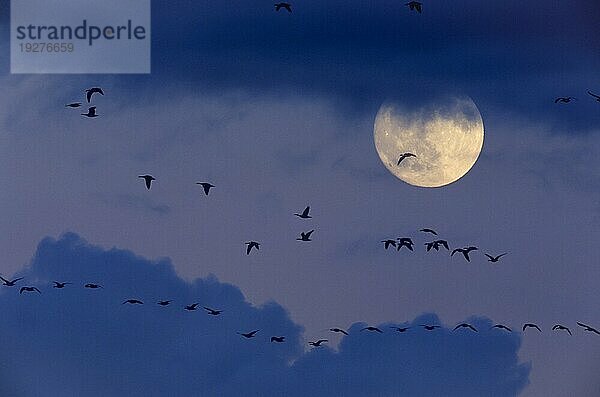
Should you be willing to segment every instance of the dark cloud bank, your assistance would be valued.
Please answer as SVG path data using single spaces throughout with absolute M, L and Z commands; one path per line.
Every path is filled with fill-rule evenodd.
M 17 275 L 26 277 L 22 285 L 38 285 L 43 294 L 19 294 L 18 287 L 0 289 L 0 304 L 4 312 L 0 328 L 3 344 L 0 366 L 0 396 L 186 396 L 193 395 L 248 396 L 515 396 L 528 384 L 529 365 L 519 363 L 517 355 L 521 342 L 520 335 L 486 330 L 493 324 L 486 318 L 469 319 L 482 330 L 477 334 L 442 328 L 432 333 L 416 328 L 401 335 L 382 323 L 383 334 L 360 332 L 363 323 L 354 323 L 336 351 L 326 347 L 305 352 L 301 326 L 294 323 L 284 308 L 273 302 L 257 307 L 248 303 L 237 287 L 220 282 L 213 276 L 187 283 L 176 275 L 169 260 L 149 261 L 121 248 L 106 250 L 89 244 L 75 234 L 67 233 L 58 240 L 47 238 L 40 243 L 31 264 Z M 192 302 L 223 309 L 224 313 L 216 318 L 201 311 L 187 312 L 181 307 Z M 425 314 L 413 320 L 412 325 L 439 321 L 435 314 Z M 74 283 L 61 290 L 49 288 L 52 280 L 66 280 Z M 261 329 L 255 339 L 245 340 L 235 332 Z M 122 305 L 127 298 L 138 298 L 146 303 L 142 306 Z M 82 287 L 87 281 L 102 284 L 105 289 L 89 290 Z M 268 342 L 272 335 L 286 335 L 286 343 L 278 344 Z M 174 299 L 172 306 L 161 307 L 154 303 L 159 299 Z M 324 328 L 339 324 L 323 324 Z

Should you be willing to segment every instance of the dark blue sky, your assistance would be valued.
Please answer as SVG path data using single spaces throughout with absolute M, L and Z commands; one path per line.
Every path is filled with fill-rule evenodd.
M 358 360 L 370 351 L 406 382 L 438 379 L 459 382 L 449 365 L 457 352 L 503 375 L 488 382 L 488 372 L 460 379 L 465 390 L 499 390 L 496 395 L 599 395 L 600 341 L 579 331 L 570 337 L 549 330 L 560 321 L 574 328 L 577 320 L 600 326 L 596 298 L 598 269 L 596 242 L 600 236 L 600 168 L 595 166 L 600 152 L 600 106 L 585 91 L 600 92 L 600 63 L 597 2 L 481 1 L 425 2 L 421 16 L 396 1 L 293 2 L 294 13 L 274 13 L 272 2 L 154 2 L 152 13 L 152 75 L 9 75 L 8 1 L 0 0 L 0 102 L 0 182 L 2 274 L 22 273 L 41 286 L 58 271 L 79 282 L 90 276 L 111 286 L 97 296 L 73 287 L 60 296 L 45 287 L 43 296 L 19 296 L 3 287 L 0 296 L 14 313 L 2 327 L 22 350 L 37 355 L 37 367 L 22 354 L 2 363 L 1 379 L 26 379 L 30 368 L 57 382 L 82 363 L 82 347 L 92 327 L 99 338 L 91 351 L 95 359 L 71 390 L 80 390 L 122 373 L 106 369 L 111 358 L 101 348 L 137 345 L 141 368 L 129 384 L 122 376 L 114 387 L 132 387 L 148 371 L 158 375 L 164 366 L 149 368 L 142 357 L 155 357 L 155 340 L 183 341 L 170 359 L 178 382 L 184 378 L 178 369 L 196 366 L 211 373 L 210 380 L 229 379 L 222 392 L 234 394 L 241 381 L 252 374 L 271 379 L 270 370 L 282 375 L 274 387 L 288 387 L 289 394 L 317 386 L 309 379 L 315 371 L 352 373 L 362 367 Z M 411 187 L 389 174 L 377 156 L 373 142 L 373 119 L 382 102 L 390 100 L 415 108 L 447 95 L 470 96 L 480 109 L 485 127 L 484 148 L 477 163 L 464 178 L 440 190 Z M 424 313 L 435 313 L 447 327 L 474 316 L 507 323 L 517 329 L 527 320 L 541 324 L 544 333 L 509 336 L 476 335 L 478 339 L 440 333 L 440 367 L 424 365 L 405 372 L 404 362 L 386 357 L 387 350 L 421 357 L 431 340 L 415 333 L 411 352 L 393 334 L 367 339 L 365 352 L 353 343 L 370 335 L 331 341 L 341 350 L 303 353 L 306 340 L 320 338 L 328 326 L 349 327 L 361 320 L 374 325 L 416 320 Z M 261 339 L 261 350 L 234 351 L 239 341 L 234 334 L 219 340 L 231 354 L 224 366 L 243 357 L 256 361 L 257 374 L 242 371 L 238 379 L 205 357 L 213 346 L 191 344 L 202 332 L 219 334 L 246 319 L 284 330 L 289 340 L 279 351 Z M 412 235 L 420 249 L 427 238 L 416 230 L 433 226 L 453 247 L 474 243 L 487 252 L 510 252 L 499 266 L 490 266 L 480 252 L 470 265 L 443 255 L 392 253 L 381 249 L 381 238 Z M 179 326 L 165 329 L 155 319 L 156 307 L 129 308 L 118 305 L 129 294 L 151 301 L 164 291 L 178 300 L 200 300 L 237 313 L 216 322 L 197 312 L 187 328 L 185 312 L 165 315 Z M 58 252 L 69 252 L 75 236 L 52 243 L 65 232 L 76 232 L 101 249 L 81 243 L 80 253 L 102 261 L 114 254 L 123 264 L 123 270 L 77 260 L 57 261 Z M 84 87 L 102 85 L 107 95 L 95 99 L 101 117 L 88 121 L 63 109 L 64 104 L 80 98 Z M 384 372 L 365 372 L 360 380 L 392 395 L 401 385 Z M 72 346 L 58 338 L 61 319 L 86 319 L 71 328 Z M 2 382 L 27 397 L 44 385 Z M 48 352 L 72 348 L 53 374 Z M 245 256 L 243 243 L 251 238 L 262 242 L 260 254 Z M 300 246 L 295 240 L 299 232 L 315 227 L 314 242 Z M 217 185 L 207 199 L 193 183 L 205 179 Z M 311 204 L 314 218 L 304 223 L 291 215 Z M 158 178 L 150 193 L 136 175 L 150 173 Z M 61 305 L 76 312 L 39 311 L 40 306 Z M 109 247 L 130 250 L 161 264 L 157 265 Z M 579 101 L 554 105 L 556 96 L 576 96 Z M 84 312 L 86 302 L 67 298 L 91 299 L 97 312 Z M 167 387 L 171 378 L 155 376 L 155 387 Z M 475 353 L 483 351 L 500 355 L 502 363 Z M 182 385 L 207 390 L 202 379 Z M 56 331 L 42 337 L 42 320 Z M 136 364 L 138 357 L 123 357 L 121 365 Z M 336 365 L 324 370 L 322 358 Z M 298 359 L 291 368 L 283 365 L 289 359 Z M 124 276 L 107 280 L 113 271 Z

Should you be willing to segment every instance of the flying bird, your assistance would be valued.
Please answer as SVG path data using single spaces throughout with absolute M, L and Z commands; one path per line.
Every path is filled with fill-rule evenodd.
M 75 102 L 67 104 L 66 103 L 65 107 L 73 108 L 77 108 L 82 106 L 82 103 L 78 102 Z
M 407 158 L 411 157 L 415 157 L 416 158 L 417 156 L 411 153 L 407 153 L 402 153 L 399 158 L 397 162 L 397 165 L 400 165 L 401 162 Z
M 198 303 L 194 303 L 190 305 L 186 305 L 184 308 L 184 310 L 191 311 L 197 310 Z
M 196 184 L 201 185 L 203 189 L 206 196 L 208 196 L 209 192 L 211 188 L 215 187 L 215 186 L 209 183 L 205 182 L 196 182 Z
M 142 304 L 144 303 L 140 300 L 136 299 L 127 299 L 129 300 L 125 300 L 122 304 L 131 304 L 133 305 L 138 304 Z
M 203 307 L 207 312 L 207 314 L 215 316 L 219 315 L 224 311 L 220 310 L 217 310 L 207 307 Z
M 278 11 L 282 8 L 286 9 L 290 14 L 292 12 L 291 5 L 290 3 L 281 2 L 275 4 L 275 10 Z
M 438 234 L 435 230 L 428 228 L 422 228 L 424 229 L 420 229 L 420 231 L 426 233 L 430 233 L 437 236 Z
M 307 219 L 311 218 L 313 217 L 309 215 L 310 210 L 310 206 L 307 206 L 303 211 L 301 214 L 295 213 L 294 214 L 294 215 L 300 217 L 298 218 Z
M 151 175 L 145 174 L 147 175 L 139 175 L 138 178 L 140 178 L 144 179 L 147 190 L 150 190 L 152 182 L 153 181 L 157 179 L 155 178 Z
M 239 332 L 237 333 L 247 339 L 255 337 L 256 333 L 260 331 L 259 330 L 255 330 L 247 333 L 241 333 Z
M 387 249 L 388 249 L 391 244 L 393 247 L 397 247 L 396 241 L 391 239 L 386 239 L 388 240 L 383 240 L 380 242 L 384 243 L 384 248 Z
M 162 301 L 158 301 L 157 304 L 161 306 L 167 306 L 173 301 L 171 300 L 160 300 Z
M 415 1 L 411 1 L 405 4 L 405 5 L 409 7 L 409 10 L 415 10 L 419 13 L 423 12 L 422 11 L 422 3 Z
M 572 335 L 571 331 L 568 327 L 558 324 L 557 324 L 552 327 L 552 330 L 566 330 L 570 336 L 571 335 Z
M 595 333 L 599 335 L 600 335 L 600 331 L 592 327 L 587 325 L 580 322 L 577 322 L 577 325 L 584 328 L 585 331 L 587 331 Z
M 594 97 L 596 101 L 600 102 L 600 96 L 593 93 L 589 91 L 586 92 L 591 96 Z
M 495 256 L 493 256 L 489 254 L 485 253 L 485 255 L 488 259 L 488 261 L 494 263 L 498 262 L 500 258 L 508 254 L 506 253 L 505 253 Z
M 22 294 L 24 292 L 38 292 L 40 295 L 41 293 L 41 292 L 38 288 L 34 287 L 31 287 L 25 286 L 20 288 L 20 292 L 18 293 Z
M 295 240 L 304 241 L 312 241 L 310 238 L 311 235 L 314 231 L 314 229 L 304 233 L 306 232 L 301 232 L 301 233 L 300 237 Z
M 403 333 L 407 331 L 407 330 L 411 328 L 409 327 L 402 327 L 390 326 L 390 328 L 394 329 L 398 332 Z
M 88 108 L 88 112 L 86 113 L 81 113 L 81 115 L 89 118 L 93 118 L 98 116 L 98 114 L 96 112 L 96 107 L 94 106 Z
M 281 343 L 285 342 L 285 336 L 272 336 L 270 339 L 271 342 Z
M 557 97 L 554 102 L 555 103 L 568 103 L 572 101 L 577 99 L 574 97 L 569 96 L 567 97 Z
M 509 332 L 512 332 L 512 329 L 502 324 L 497 324 L 491 327 L 493 330 L 494 328 L 501 329 L 505 330 Z
M 23 279 L 25 277 L 20 277 L 12 280 L 8 280 L 0 276 L 0 280 L 2 280 L 4 286 L 10 286 L 8 287 L 15 286 L 16 282 L 17 282 Z
M 361 332 L 366 330 L 368 331 L 382 333 L 384 332 L 380 329 L 376 327 L 372 326 L 368 326 L 362 329 L 361 328 Z
M 421 325 L 424 329 L 428 331 L 432 331 L 436 329 L 437 328 L 441 328 L 441 326 L 437 325 Z
M 478 248 L 473 246 L 469 247 L 461 248 L 458 248 L 453 250 L 451 254 L 452 257 L 456 252 L 458 252 L 462 253 L 467 262 L 471 262 L 470 261 L 469 253 L 474 250 L 478 250 Z
M 314 347 L 321 347 L 323 343 L 327 343 L 329 341 L 326 339 L 320 339 L 316 341 L 309 341 L 308 344 Z
M 92 283 L 88 283 L 84 285 L 84 288 L 95 289 L 103 288 L 102 286 L 97 284 Z
M 449 250 L 448 242 L 445 240 L 438 240 L 430 242 L 424 244 L 426 247 L 426 251 L 430 251 L 432 248 L 439 252 L 440 246 L 442 246 L 448 250 Z
M 540 328 L 535 324 L 531 323 L 527 323 L 523 325 L 522 330 L 524 331 L 528 328 L 534 328 L 538 330 L 540 332 L 542 332 Z
M 460 323 L 462 324 L 458 324 L 454 329 L 454 331 L 458 330 L 460 328 L 467 328 L 475 332 L 478 332 L 476 328 L 473 326 L 467 323 Z
M 86 94 L 86 98 L 88 103 L 90 103 L 92 98 L 93 94 L 97 93 L 103 95 L 105 95 L 104 94 L 103 90 L 99 87 L 93 87 L 85 90 Z
M 256 248 L 256 250 L 259 250 L 260 244 L 260 243 L 254 241 L 250 241 L 245 243 L 247 245 L 246 254 L 249 255 L 252 249 L 252 248 Z
M 410 251 L 413 251 L 413 246 L 414 244 L 411 238 L 398 238 L 398 242 L 397 251 L 401 251 L 399 250 L 403 247 L 407 247 Z
M 342 329 L 338 328 L 330 328 L 329 331 L 337 333 L 341 333 L 347 336 L 349 335 L 348 332 Z
M 65 287 L 68 284 L 72 284 L 69 282 L 61 282 L 53 281 L 54 284 L 53 288 L 61 289 Z

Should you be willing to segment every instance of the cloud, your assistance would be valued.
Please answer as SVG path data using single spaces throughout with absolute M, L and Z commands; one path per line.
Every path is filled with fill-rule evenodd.
M 213 276 L 188 282 L 177 277 L 169 260 L 149 261 L 125 250 L 114 248 L 106 250 L 89 244 L 76 234 L 68 233 L 57 240 L 46 238 L 39 245 L 31 264 L 18 274 L 26 278 L 22 285 L 38 285 L 43 294 L 19 294 L 17 287 L 0 289 L 0 300 L 4 309 L 0 332 L 3 336 L 3 363 L 0 367 L 0 390 L 3 395 L 20 396 L 46 395 L 50 389 L 53 396 L 147 396 L 180 395 L 261 396 L 390 395 L 504 396 L 517 395 L 528 382 L 529 365 L 517 363 L 520 335 L 489 332 L 490 320 L 477 317 L 471 321 L 483 331 L 479 334 L 453 332 L 445 328 L 430 334 L 415 328 L 404 334 L 394 333 L 383 323 L 384 334 L 369 334 L 359 331 L 364 325 L 358 322 L 350 327 L 350 337 L 343 338 L 337 352 L 327 347 L 305 352 L 301 326 L 294 323 L 284 308 L 273 301 L 258 307 L 250 304 L 237 287 L 220 282 Z M 192 302 L 225 310 L 220 317 L 209 316 L 202 311 L 186 312 L 181 307 Z M 411 325 L 440 321 L 430 313 L 415 319 Z M 245 340 L 235 332 L 261 329 L 254 340 Z M 62 291 L 50 287 L 53 279 L 74 282 Z M 268 342 L 271 335 L 286 335 L 286 343 L 278 344 Z M 129 297 L 144 300 L 144 306 L 122 305 Z M 86 290 L 81 287 L 86 282 L 100 283 L 105 289 Z M 174 299 L 172 306 L 160 307 L 154 303 L 160 299 Z

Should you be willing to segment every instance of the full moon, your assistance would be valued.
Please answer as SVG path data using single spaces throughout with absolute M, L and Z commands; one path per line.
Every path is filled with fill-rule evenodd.
M 455 182 L 467 173 L 476 162 L 483 146 L 484 131 L 482 118 L 474 102 L 468 98 L 452 98 L 415 110 L 407 110 L 401 106 L 393 103 L 385 103 L 378 111 L 374 125 L 374 139 L 377 152 L 382 162 L 393 175 L 412 185 L 423 187 L 440 187 Z M 398 165 L 398 161 L 403 153 L 413 153 L 416 157 L 405 157 Z

